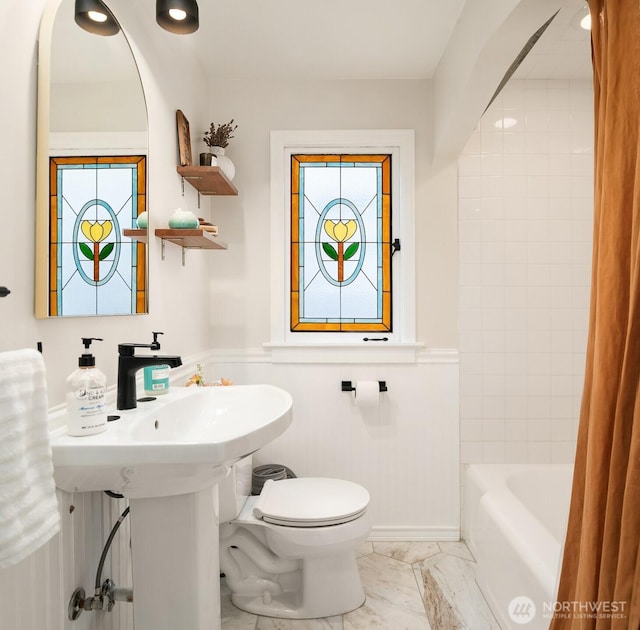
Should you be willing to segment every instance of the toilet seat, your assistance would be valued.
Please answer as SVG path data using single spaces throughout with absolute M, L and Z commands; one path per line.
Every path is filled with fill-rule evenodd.
M 318 527 L 342 524 L 357 519 L 366 511 L 370 497 L 368 491 L 358 484 L 344 480 L 328 478 L 294 478 L 277 481 L 267 480 L 253 508 L 253 516 L 271 524 L 293 527 Z

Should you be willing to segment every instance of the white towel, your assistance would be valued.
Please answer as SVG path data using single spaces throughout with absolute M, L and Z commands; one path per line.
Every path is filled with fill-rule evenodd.
M 0 353 L 0 569 L 18 563 L 48 541 L 60 530 L 60 517 L 55 489 L 51 448 L 49 439 L 45 366 L 41 354 L 35 350 L 27 349 Z

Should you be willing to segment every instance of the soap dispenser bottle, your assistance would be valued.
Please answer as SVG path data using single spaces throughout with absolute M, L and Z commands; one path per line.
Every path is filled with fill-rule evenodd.
M 67 433 L 72 436 L 86 436 L 104 431 L 107 427 L 106 394 L 106 377 L 95 365 L 95 357 L 88 351 L 93 341 L 103 341 L 99 338 L 82 338 L 86 351 L 79 357 L 77 369 L 67 378 L 67 392 L 66 396 L 67 412 Z

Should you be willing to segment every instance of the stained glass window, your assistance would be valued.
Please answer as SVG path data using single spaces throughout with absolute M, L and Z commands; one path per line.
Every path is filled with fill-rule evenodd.
M 391 155 L 355 154 L 320 155 L 307 153 L 291 155 L 291 293 L 290 297 L 291 331 L 296 332 L 388 332 L 392 331 L 391 284 Z
M 123 229 L 136 227 L 136 217 L 146 209 L 146 158 L 141 156 L 103 157 L 50 157 L 49 313 L 53 316 L 74 316 L 128 314 L 147 312 L 145 244 L 124 236 Z

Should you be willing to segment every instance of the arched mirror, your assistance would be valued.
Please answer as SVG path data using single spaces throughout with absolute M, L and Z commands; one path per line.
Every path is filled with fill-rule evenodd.
M 38 83 L 36 276 L 36 317 L 124 315 L 148 312 L 146 229 L 139 229 L 138 218 L 146 209 L 147 112 L 141 81 L 132 51 L 122 30 L 109 37 L 86 32 L 75 22 L 75 0 L 51 0 L 45 10 L 40 29 Z

